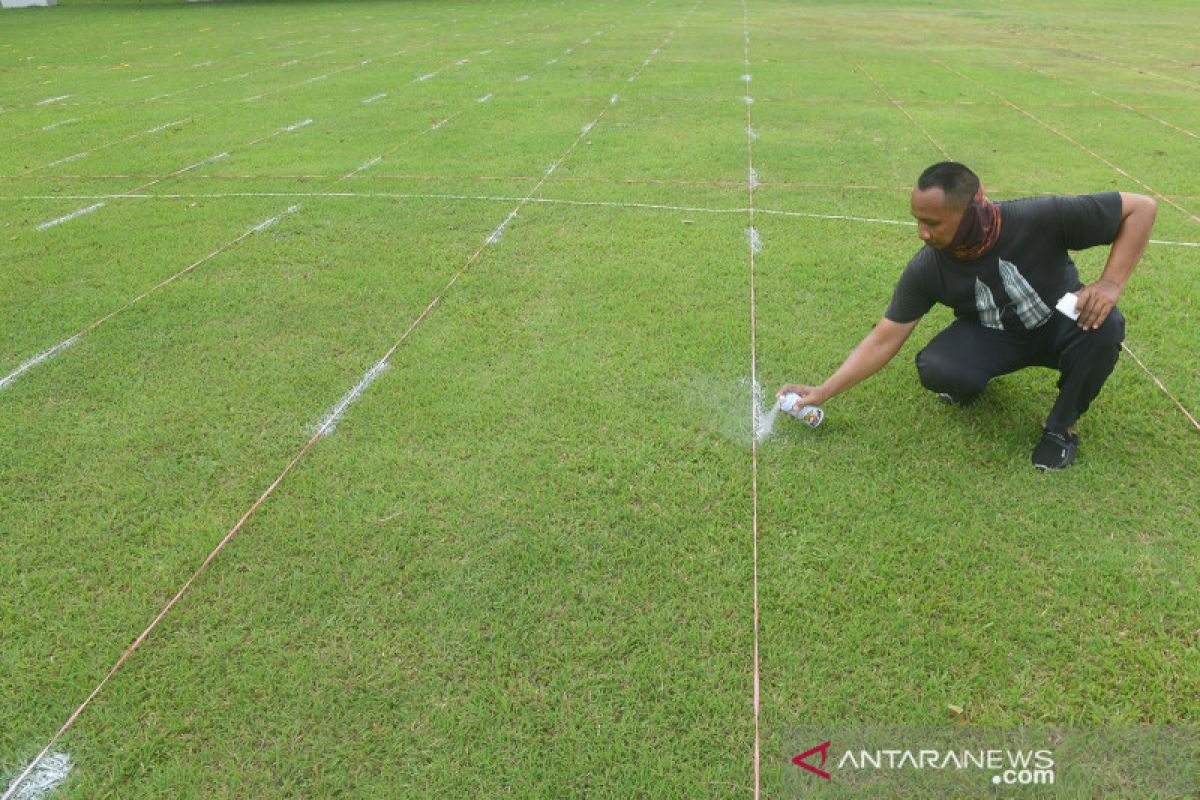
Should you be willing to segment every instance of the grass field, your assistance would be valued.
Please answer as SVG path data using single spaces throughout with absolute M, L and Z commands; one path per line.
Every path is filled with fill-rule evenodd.
M 0 11 L 0 770 L 1 792 L 49 745 L 74 765 L 52 797 L 786 797 L 794 725 L 1190 725 L 1200 713 L 1200 433 L 1181 408 L 1200 412 L 1200 169 L 1200 23 L 1190 2 L 828 3 L 773 0 L 62 2 L 58 8 Z M 817 431 L 780 419 L 774 436 L 751 448 L 752 364 L 763 387 L 824 379 L 883 313 L 900 270 L 919 245 L 907 213 L 909 188 L 922 167 L 948 157 L 971 164 L 994 198 L 1125 190 L 1158 197 L 1154 240 L 1122 299 L 1129 351 L 1081 428 L 1081 459 L 1064 474 L 1037 474 L 1027 460 L 1054 393 L 1054 373 L 1035 369 L 999 380 L 968 410 L 942 406 L 918 386 L 911 357 L 950 317 L 935 311 L 888 369 L 830 404 Z M 227 544 L 58 739 L 54 736 L 223 540 Z M 1107 249 L 1078 254 L 1085 281 L 1099 275 Z

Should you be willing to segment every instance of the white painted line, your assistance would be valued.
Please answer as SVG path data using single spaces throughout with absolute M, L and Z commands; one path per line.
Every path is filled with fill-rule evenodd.
M 558 59 L 554 58 L 547 61 L 545 63 L 546 66 L 551 66 L 557 63 Z
M 648 58 L 643 61 L 643 66 L 649 66 L 652 62 L 652 60 Z
M 353 388 L 344 395 L 341 399 L 322 419 L 311 431 L 316 435 L 325 435 L 332 432 L 352 402 L 360 396 L 389 365 L 386 358 L 379 361 L 367 371 Z
M 505 41 L 505 45 L 511 45 L 515 43 L 515 40 L 511 40 L 511 39 L 506 42 Z
M 4 800 L 42 800 L 50 795 L 66 778 L 74 765 L 66 754 L 57 752 L 48 754 L 44 753 L 27 768 L 10 786 L 3 795 Z
M 214 62 L 210 60 L 210 61 L 192 64 L 192 68 L 201 68 L 211 66 Z
M 388 96 L 388 93 L 381 93 L 362 100 L 361 102 L 364 104 L 369 104 L 375 102 Z
M 455 66 L 460 66 L 469 63 L 469 59 L 465 58 L 455 62 Z
M 489 50 L 480 51 L 479 54 L 480 56 L 484 56 L 489 54 L 493 51 L 489 49 Z
M 416 80 L 420 82 L 426 81 L 436 76 L 436 72 L 432 73 L 429 73 L 421 76 Z
M 85 157 L 90 154 L 86 151 L 84 151 L 58 160 L 47 164 L 46 167 L 53 167 L 62 164 Z
M 489 93 L 484 96 L 477 99 L 476 102 L 479 103 L 483 103 L 487 102 L 495 96 L 491 93 Z
M 439 129 L 448 122 L 450 118 L 446 118 L 439 121 L 435 121 L 431 126 L 431 130 L 435 131 Z
M 572 53 L 573 49 L 574 48 L 568 48 L 563 51 L 564 55 Z
M 134 79 L 129 80 L 130 83 L 140 82 L 151 78 L 154 75 L 145 75 Z
M 555 171 L 559 165 L 559 161 L 553 161 L 545 172 L 544 174 L 547 176 L 551 175 Z
M 748 126 L 747 129 L 748 136 L 751 141 L 755 141 L 758 139 L 758 135 L 752 126 Z
M 29 359 L 23 363 L 7 376 L 0 380 L 0 390 L 6 388 L 22 374 L 28 370 L 52 358 L 62 351 L 76 343 L 78 334 L 45 351 Z
M 584 39 L 580 44 L 585 45 L 590 44 L 591 40 L 590 36 L 589 38 Z
M 292 205 L 283 212 L 253 227 L 250 231 L 257 233 L 270 227 L 276 223 L 286 215 L 293 213 L 300 207 L 297 205 Z
M 260 94 L 244 98 L 244 102 L 251 102 L 256 101 L 262 99 L 265 95 Z
M 517 214 L 517 210 L 515 208 L 508 216 L 486 240 L 486 244 L 490 245 L 499 241 L 509 223 L 514 219 Z
M 748 184 L 751 189 L 759 187 L 759 182 L 758 175 L 756 171 L 753 167 L 749 167 L 749 171 Z
M 60 126 L 79 121 L 79 118 L 69 118 L 69 119 L 48 125 L 39 130 L 43 132 L 51 130 Z
M 104 206 L 105 202 L 100 202 L 86 208 L 80 209 L 60 218 L 47 222 L 37 226 L 36 230 L 41 231 L 55 226 L 92 212 Z
M 761 209 L 756 209 L 756 213 L 780 216 L 832 220 L 866 222 L 911 227 L 916 227 L 916 222 L 879 218 L 874 218 L 846 215 L 836 215 Z
M 327 79 L 330 75 L 328 73 L 309 78 L 301 82 L 300 85 L 305 85 L 317 82 L 323 80 Z
M 594 121 L 586 124 L 582 127 L 581 131 L 581 135 L 587 135 L 592 129 L 594 125 Z
M 762 252 L 762 241 L 756 227 L 749 227 L 749 239 L 750 249 L 752 253 L 756 254 Z
M 378 156 L 362 164 L 346 177 L 351 177 L 361 172 L 374 166 L 383 160 L 383 156 Z
M 745 74 L 741 77 L 743 81 L 748 83 L 752 81 L 752 76 L 749 74 Z
M 63 95 L 44 99 L 38 102 L 34 105 L 42 106 L 68 99 L 72 95 Z
M 207 158 L 181 169 L 172 175 L 179 175 L 196 168 L 228 157 L 230 153 L 226 151 Z
M 610 99 L 610 105 L 615 105 L 618 101 L 619 97 L 617 94 L 613 94 Z
M 636 74 L 630 76 L 627 80 L 629 81 L 627 82 L 633 82 L 636 80 L 637 76 Z
M 1153 244 L 1173 246 L 1190 247 L 1200 247 L 1200 243 L 1196 242 L 1187 242 L 1171 241 L 1150 239 L 1149 242 Z
M 177 125 L 183 124 L 188 121 L 186 120 L 179 120 L 167 123 L 145 131 L 145 134 L 153 134 Z
M 744 96 L 743 99 L 746 105 L 752 105 L 754 102 L 753 98 L 749 96 Z
M 529 80 L 530 76 L 526 74 L 520 76 L 515 79 L 515 82 L 521 82 Z
M 311 119 L 306 119 L 281 129 L 280 132 L 291 132 L 309 125 L 314 121 Z
M 281 68 L 291 66 L 300 63 L 298 58 L 292 60 L 279 65 Z

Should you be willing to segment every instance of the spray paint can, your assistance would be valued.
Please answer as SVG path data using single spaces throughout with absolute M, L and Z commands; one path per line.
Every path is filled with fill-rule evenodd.
M 824 412 L 820 407 L 801 404 L 800 395 L 790 392 L 779 399 L 779 408 L 788 414 L 814 429 L 819 426 L 824 417 Z

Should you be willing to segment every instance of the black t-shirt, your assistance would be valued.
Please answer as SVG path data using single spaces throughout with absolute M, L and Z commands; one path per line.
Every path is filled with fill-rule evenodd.
M 1040 197 L 1000 202 L 1001 232 L 993 247 L 977 259 L 962 261 L 945 252 L 925 246 L 912 258 L 900 276 L 885 317 L 899 323 L 913 322 L 923 316 L 937 302 L 951 307 L 957 317 L 975 320 L 986 327 L 1017 331 L 1033 329 L 1046 323 L 1061 295 L 1082 288 L 1075 265 L 1067 252 L 1113 242 L 1121 221 L 1122 202 L 1118 192 L 1098 194 L 1066 197 Z

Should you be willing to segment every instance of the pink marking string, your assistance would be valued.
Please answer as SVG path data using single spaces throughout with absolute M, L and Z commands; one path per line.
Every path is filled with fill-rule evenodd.
M 934 62 L 950 72 L 986 91 L 1001 102 L 1034 121 L 1040 126 L 1062 138 L 1138 185 L 1184 214 L 1194 221 L 1200 223 L 1200 217 L 1183 207 L 1170 197 L 1160 192 L 1111 161 L 1097 153 L 1063 132 L 1045 122 L 1035 115 L 1004 97 L 985 85 L 936 59 Z
M 1200 432 L 1200 423 L 1176 397 L 1169 391 L 1158 377 L 1151 371 L 1146 366 L 1136 354 L 1123 342 L 1122 347 L 1135 361 L 1144 372 L 1149 376 L 1162 392 L 1170 398 L 1196 429 Z
M 327 428 L 321 428 L 314 433 L 283 470 L 242 516 L 205 559 L 200 566 L 121 656 L 97 686 L 77 708 L 55 734 L 47 745 L 9 787 L 0 800 L 12 800 L 19 788 L 46 755 L 69 729 L 109 681 L 140 646 L 183 596 L 193 583 L 240 530 L 245 523 L 273 492 L 325 432 Z M 379 362 L 385 363 L 439 303 L 447 292 L 495 239 L 494 234 L 478 248 L 409 326 Z M 559 164 L 569 156 L 607 113 L 611 106 L 606 106 L 577 136 L 558 160 Z M 546 182 L 547 174 L 509 214 L 504 224 L 513 218 L 518 212 Z M 647 66 L 643 64 L 635 74 L 639 74 Z

